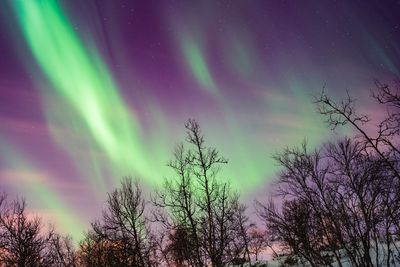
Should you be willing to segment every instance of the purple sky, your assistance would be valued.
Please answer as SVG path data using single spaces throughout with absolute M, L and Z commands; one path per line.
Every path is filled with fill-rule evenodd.
M 84 75 L 91 76 L 94 82 L 90 97 L 77 89 L 73 93 L 76 97 L 66 97 L 34 54 L 23 32 L 20 15 L 11 0 L 2 4 L 0 16 L 0 189 L 11 195 L 25 196 L 34 212 L 50 217 L 67 232 L 79 232 L 94 218 L 99 215 L 106 191 L 110 191 L 122 176 L 130 175 L 141 178 L 148 188 L 160 184 L 169 171 L 165 164 L 171 157 L 174 146 L 184 139 L 184 122 L 190 117 L 198 120 L 210 145 L 217 147 L 230 161 L 222 175 L 231 181 L 247 201 L 264 195 L 277 169 L 270 156 L 287 145 L 294 145 L 306 138 L 313 148 L 333 135 L 323 124 L 311 103 L 311 95 L 320 91 L 325 83 L 329 93 L 337 98 L 343 97 L 347 89 L 358 101 L 360 109 L 377 116 L 384 112 L 367 101 L 376 78 L 389 83 L 399 77 L 400 59 L 400 1 L 171 1 L 73 0 L 57 1 L 65 17 L 66 26 L 71 28 L 90 60 L 97 55 L 106 70 L 89 72 L 87 67 L 78 70 Z M 91 100 L 97 101 L 115 129 L 111 138 L 120 142 L 111 146 L 89 129 L 95 124 L 96 111 L 90 108 Z M 65 72 L 71 83 L 80 86 L 82 82 L 71 75 L 66 65 Z M 66 215 L 78 223 L 74 227 L 62 225 Z M 125 129 L 135 134 L 132 140 L 120 132 Z M 104 74 L 114 82 L 114 86 L 104 85 Z M 41 44 L 50 47 L 57 45 L 48 42 Z M 48 28 L 53 27 L 52 21 L 46 21 Z M 122 103 L 124 107 L 117 107 L 112 103 Z M 121 114 L 128 114 L 129 119 L 123 118 Z M 85 117 L 86 112 L 91 112 L 91 117 Z M 46 57 L 46 49 L 40 55 Z M 350 132 L 345 129 L 339 134 Z

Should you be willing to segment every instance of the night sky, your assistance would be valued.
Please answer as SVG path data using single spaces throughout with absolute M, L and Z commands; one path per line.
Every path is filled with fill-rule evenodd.
M 315 112 L 311 96 L 320 92 L 325 84 L 328 93 L 337 99 L 345 96 L 346 90 L 357 99 L 359 108 L 377 117 L 385 112 L 368 100 L 376 78 L 389 83 L 400 76 L 400 1 L 180 1 L 64 0 L 7 0 L 1 2 L 0 19 L 0 189 L 12 196 L 25 196 L 31 211 L 53 221 L 59 229 L 76 237 L 87 227 L 90 221 L 99 216 L 108 191 L 112 190 L 123 176 L 138 177 L 149 190 L 159 185 L 170 172 L 166 166 L 174 148 L 185 137 L 184 122 L 192 117 L 200 123 L 209 145 L 215 146 L 230 162 L 221 172 L 222 178 L 228 179 L 250 206 L 252 199 L 265 195 L 269 183 L 276 177 L 277 167 L 270 156 L 286 146 L 298 144 L 306 138 L 311 147 L 316 147 L 330 138 L 352 133 L 348 128 L 332 133 Z

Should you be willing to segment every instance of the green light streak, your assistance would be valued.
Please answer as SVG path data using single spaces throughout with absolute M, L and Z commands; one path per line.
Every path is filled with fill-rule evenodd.
M 199 84 L 200 85 L 207 90 L 212 93 L 216 92 L 215 84 L 211 75 L 208 68 L 205 58 L 198 44 L 195 43 L 192 39 L 188 38 L 184 38 L 183 43 L 183 50 L 185 58 L 188 64 L 193 75 Z
M 247 129 L 239 127 L 240 122 L 228 115 L 232 113 L 232 108 L 225 104 L 224 111 L 224 116 L 225 124 L 221 130 L 221 126 L 213 126 L 220 131 L 215 131 L 213 137 L 218 140 L 222 140 L 227 138 L 227 133 L 229 133 L 229 143 L 218 144 L 218 148 L 222 155 L 229 155 L 229 162 L 227 166 L 221 169 L 221 178 L 226 179 L 231 183 L 232 188 L 244 196 L 251 196 L 257 188 L 263 188 L 267 179 L 271 177 L 276 170 L 276 166 L 272 161 L 269 154 L 270 146 L 268 150 L 264 147 L 266 140 L 255 140 L 254 129 Z M 216 141 L 210 143 L 211 147 L 215 145 Z M 230 145 L 235 143 L 235 146 Z
M 148 164 L 146 151 L 142 145 L 139 126 L 126 106 L 110 74 L 105 65 L 93 48 L 85 47 L 81 42 L 55 0 L 45 0 L 41 1 L 12 1 L 20 26 L 35 59 L 50 82 L 56 94 L 52 97 L 57 99 L 65 105 L 66 110 L 59 111 L 56 106 L 45 111 L 52 124 L 63 124 L 66 118 L 73 123 L 64 123 L 66 127 L 71 126 L 78 128 L 78 132 L 93 141 L 94 150 L 99 150 L 106 155 L 110 165 L 115 166 L 116 171 L 126 174 L 139 175 L 148 179 L 154 177 L 152 168 Z M 72 155 L 73 153 L 59 136 L 53 135 L 54 139 Z M 44 91 L 45 98 L 53 92 Z

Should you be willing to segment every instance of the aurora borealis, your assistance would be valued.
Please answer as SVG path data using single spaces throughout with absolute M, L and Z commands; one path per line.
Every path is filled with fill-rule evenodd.
M 31 0 L 11 0 L 3 2 L 0 17 L 0 189 L 12 195 L 26 196 L 32 211 L 52 218 L 59 228 L 77 237 L 91 220 L 99 214 L 106 195 L 123 176 L 139 177 L 148 188 L 158 185 L 169 172 L 166 165 L 176 144 L 184 139 L 184 122 L 189 118 L 198 119 L 207 141 L 230 160 L 222 174 L 249 201 L 265 192 L 277 169 L 270 155 L 288 145 L 297 144 L 305 138 L 315 147 L 334 134 L 325 127 L 311 104 L 311 95 L 320 91 L 325 84 L 329 93 L 336 97 L 344 96 L 346 89 L 359 100 L 360 109 L 377 116 L 383 112 L 366 100 L 374 86 L 373 79 L 380 79 L 389 82 L 399 77 L 400 58 L 400 4 L 396 1 L 318 1 L 147 1 L 97 0 L 81 1 Z

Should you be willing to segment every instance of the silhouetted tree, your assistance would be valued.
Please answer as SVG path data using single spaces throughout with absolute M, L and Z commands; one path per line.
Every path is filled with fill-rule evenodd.
M 326 124 L 333 129 L 339 126 L 345 125 L 349 125 L 358 133 L 357 137 L 359 141 L 362 141 L 366 151 L 371 153 L 372 152 L 379 156 L 389 168 L 392 174 L 400 180 L 400 173 L 397 165 L 400 154 L 398 143 L 398 139 L 400 132 L 400 82 L 396 82 L 395 85 L 390 86 L 386 84 L 376 81 L 377 90 L 372 93 L 372 97 L 388 112 L 384 119 L 377 123 L 372 124 L 370 116 L 365 114 L 359 114 L 356 109 L 356 100 L 348 94 L 347 98 L 337 101 L 331 98 L 324 90 L 318 95 L 314 97 L 314 102 L 317 108 L 317 112 L 324 116 Z M 375 134 L 370 130 L 377 125 Z
M 371 154 L 367 154 L 362 143 L 345 139 L 334 144 L 330 143 L 322 149 L 309 153 L 304 145 L 299 149 L 288 149 L 274 158 L 284 167 L 280 175 L 278 194 L 285 199 L 281 208 L 277 209 L 273 202 L 259 205 L 259 215 L 265 219 L 269 233 L 274 240 L 289 248 L 292 253 L 308 261 L 311 266 L 332 266 L 332 258 L 342 267 L 344 254 L 353 266 L 378 266 L 383 259 L 394 259 L 392 255 L 385 255 L 386 251 L 381 248 L 382 244 L 391 249 L 395 244 L 391 238 L 395 232 L 395 225 L 387 214 L 387 201 L 398 206 L 398 202 L 393 203 L 393 188 L 391 172 L 380 158 L 372 158 Z
M 340 125 L 349 124 L 358 133 L 352 138 L 330 143 L 310 153 L 305 144 L 298 148 L 288 148 L 276 155 L 275 160 L 284 168 L 279 176 L 277 196 L 283 200 L 281 205 L 276 205 L 272 199 L 269 203 L 258 203 L 258 213 L 265 220 L 269 238 L 312 266 L 332 266 L 332 259 L 341 267 L 346 260 L 353 266 L 394 266 L 398 260 L 399 251 L 396 241 L 399 237 L 400 203 L 399 149 L 398 143 L 400 120 L 400 99 L 398 84 L 395 89 L 377 82 L 378 91 L 372 94 L 376 101 L 387 109 L 387 116 L 377 124 L 377 130 L 375 134 L 371 131 L 373 125 L 369 116 L 358 114 L 355 107 L 355 100 L 348 95 L 346 99 L 335 101 L 327 95 L 324 91 L 314 99 L 318 112 L 326 118 L 326 122 L 333 130 Z
M 318 112 L 326 118 L 326 123 L 333 129 L 340 125 L 349 125 L 357 132 L 356 139 L 361 143 L 364 148 L 364 152 L 368 157 L 379 159 L 381 165 L 386 166 L 385 179 L 381 179 L 381 183 L 385 185 L 384 191 L 385 195 L 379 206 L 382 213 L 383 222 L 379 225 L 379 229 L 374 229 L 374 239 L 378 240 L 378 235 L 385 236 L 386 249 L 388 254 L 386 258 L 386 265 L 389 266 L 392 258 L 394 259 L 394 251 L 399 252 L 395 242 L 391 242 L 392 238 L 398 238 L 400 231 L 399 224 L 400 218 L 399 214 L 400 196 L 400 178 L 399 161 L 400 153 L 398 141 L 400 132 L 400 83 L 397 81 L 391 85 L 386 84 L 376 81 L 376 90 L 372 93 L 372 97 L 379 103 L 386 112 L 386 116 L 381 121 L 372 122 L 370 115 L 358 114 L 355 105 L 356 100 L 349 96 L 341 101 L 335 101 L 328 95 L 324 91 L 314 99 Z M 375 245 L 375 250 L 377 250 L 378 245 L 376 240 Z M 374 262 L 378 262 L 377 257 Z M 376 127 L 376 131 L 372 130 Z M 393 247 L 389 247 L 391 243 Z
M 146 203 L 143 197 L 142 189 L 137 181 L 133 182 L 130 178 L 125 178 L 121 184 L 121 188 L 114 190 L 108 197 L 106 210 L 104 210 L 102 220 L 92 223 L 92 230 L 86 235 L 86 239 L 81 244 L 81 259 L 89 266 L 99 265 L 104 266 L 133 266 L 146 267 L 155 265 L 153 237 L 149 227 L 149 222 L 145 215 Z
M 26 203 L 24 199 L 8 202 L 5 195 L 0 195 L 0 266 L 19 266 L 17 267 L 34 266 L 61 266 L 65 267 L 77 265 L 76 256 L 72 246 L 68 238 L 60 235 L 53 230 L 55 229 L 45 230 L 39 217 L 31 217 L 26 214 Z
M 255 225 L 253 223 L 248 230 L 249 242 L 248 247 L 249 245 L 249 253 L 254 256 L 256 262 L 257 260 L 258 262 L 260 253 L 268 247 L 269 245 L 267 233 L 266 231 L 259 228 Z
M 48 240 L 47 245 L 47 249 L 48 251 L 46 257 L 50 263 L 49 267 L 50 266 L 69 267 L 78 266 L 78 255 L 73 245 L 71 237 L 67 236 L 63 236 L 59 234 L 52 230 L 52 234 Z
M 190 119 L 185 125 L 187 132 L 186 140 L 190 148 L 186 149 L 182 143 L 175 148 L 174 159 L 168 164 L 175 172 L 175 177 L 166 180 L 163 189 L 157 191 L 153 203 L 162 210 L 156 214 L 156 219 L 164 225 L 171 233 L 172 247 L 180 247 L 184 249 L 178 256 L 179 264 L 184 263 L 191 266 L 222 266 L 239 255 L 232 255 L 235 240 L 241 236 L 240 221 L 237 216 L 245 217 L 243 208 L 239 203 L 238 196 L 230 188 L 229 183 L 220 180 L 217 176 L 221 165 L 226 164 L 227 160 L 220 156 L 215 148 L 207 147 L 198 123 Z M 243 253 L 243 248 L 234 254 Z M 191 257 L 186 256 L 190 251 Z

